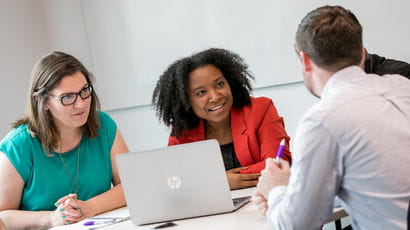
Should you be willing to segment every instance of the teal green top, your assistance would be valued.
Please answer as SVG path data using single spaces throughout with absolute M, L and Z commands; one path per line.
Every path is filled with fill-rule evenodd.
M 13 165 L 21 177 L 24 182 L 24 186 L 19 209 L 32 211 L 47 210 L 55 210 L 54 203 L 60 198 L 75 191 L 77 178 L 78 152 L 79 154 L 78 199 L 85 201 L 110 189 L 112 180 L 112 171 L 110 155 L 110 151 L 114 141 L 117 129 L 116 124 L 108 114 L 100 111 L 100 129 L 96 138 L 89 138 L 85 135 L 83 135 L 79 145 L 72 150 L 62 154 L 63 162 L 56 152 L 51 152 L 52 156 L 47 156 L 44 151 L 37 137 L 32 137 L 28 130 L 27 125 L 22 125 L 10 131 L 0 144 L 0 151 L 4 153 Z M 65 163 L 68 173 L 66 171 L 63 163 Z

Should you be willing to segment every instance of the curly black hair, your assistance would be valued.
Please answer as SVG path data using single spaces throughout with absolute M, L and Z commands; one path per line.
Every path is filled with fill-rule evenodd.
M 190 129 L 194 128 L 198 125 L 200 120 L 193 111 L 188 94 L 189 74 L 196 69 L 210 64 L 215 66 L 220 70 L 230 86 L 233 98 L 233 107 L 237 108 L 241 108 L 246 105 L 250 104 L 250 92 L 253 91 L 249 80 L 254 78 L 248 68 L 248 66 L 240 56 L 228 50 L 217 48 L 211 48 L 206 50 L 196 53 L 188 57 L 180 59 L 171 64 L 167 69 L 160 77 L 153 92 L 152 103 L 155 107 L 156 113 L 159 119 L 163 121 L 166 126 L 171 126 L 172 130 L 171 135 L 178 137 Z

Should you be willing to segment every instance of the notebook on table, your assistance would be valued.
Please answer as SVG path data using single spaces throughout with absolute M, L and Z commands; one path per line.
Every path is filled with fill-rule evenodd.
M 222 213 L 233 212 L 247 203 L 251 197 L 243 197 L 232 200 L 219 145 L 215 139 L 191 143 L 138 152 L 117 155 L 116 159 L 123 189 L 133 224 L 140 225 Z

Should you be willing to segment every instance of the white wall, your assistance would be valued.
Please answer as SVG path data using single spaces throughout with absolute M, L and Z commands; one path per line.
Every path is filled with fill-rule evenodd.
M 44 25 L 45 21 L 42 5 L 38 1 L 20 0 L 0 0 L 0 103 L 1 107 L 0 112 L 0 140 L 10 129 L 10 124 L 20 117 L 24 114 L 31 70 L 36 60 L 41 57 L 44 52 L 46 52 L 48 40 Z
M 100 86 L 105 92 L 113 92 L 101 95 L 103 109 L 118 109 L 149 104 L 157 78 L 168 65 L 180 57 L 211 47 L 222 47 L 238 53 L 247 61 L 256 77 L 255 87 L 263 87 L 299 81 L 298 70 L 294 67 L 299 65 L 293 47 L 296 28 L 306 13 L 319 6 L 327 4 L 340 4 L 352 10 L 357 16 L 364 28 L 364 43 L 369 51 L 404 60 L 410 61 L 410 48 L 406 39 L 410 36 L 410 30 L 407 30 L 406 17 L 410 4 L 409 0 L 395 0 L 394 4 L 385 0 L 372 0 L 370 10 L 368 1 L 338 0 L 298 0 L 294 1 L 280 0 L 260 0 L 256 1 L 242 0 L 152 0 L 148 1 L 136 0 L 106 0 L 102 5 L 100 0 L 88 0 L 82 2 L 86 27 L 90 41 L 90 50 L 96 74 L 102 79 Z
M 88 46 L 87 34 L 85 30 L 85 25 L 81 8 L 81 0 L 63 0 L 59 1 L 49 0 L 40 0 L 36 1 L 26 0 L 0 0 L 0 95 L 0 103 L 3 107 L 0 111 L 0 139 L 7 134 L 10 129 L 10 124 L 25 114 L 26 110 L 26 101 L 30 78 L 30 74 L 35 62 L 47 53 L 54 50 L 59 50 L 68 52 L 81 60 L 87 67 L 92 69 Z
M 89 43 L 88 34 L 85 27 L 84 17 L 81 5 L 82 0 L 42 0 L 45 20 L 45 27 L 47 31 L 48 39 L 48 50 L 50 51 L 57 50 L 69 53 L 77 58 L 88 68 L 93 69 L 89 49 Z
M 43 0 L 39 1 L 21 0 L 0 0 L 0 61 L 0 102 L 2 106 L 0 121 L 0 137 L 4 136 L 10 128 L 10 124 L 25 112 L 27 91 L 30 72 L 36 60 L 51 50 L 60 50 L 68 52 L 79 58 L 86 66 L 96 73 L 97 90 L 102 99 L 107 98 L 118 93 L 122 89 L 117 86 L 110 88 L 99 87 L 105 83 L 100 76 L 101 70 L 97 68 L 103 65 L 94 59 L 102 55 L 109 56 L 119 47 L 124 51 L 124 47 L 120 46 L 133 41 L 124 36 L 113 36 L 119 31 L 126 35 L 134 31 L 132 18 L 129 11 L 134 9 L 138 1 L 114 0 L 104 2 L 104 7 L 100 1 L 92 0 L 85 1 L 77 0 Z M 406 20 L 400 20 L 401 13 L 409 3 L 405 0 L 398 0 L 394 5 L 381 0 L 376 0 L 373 5 L 378 9 L 385 9 L 389 12 L 400 12 L 388 18 L 397 22 L 386 25 L 382 19 L 375 19 L 375 10 L 370 11 L 364 10 L 367 3 L 346 1 L 347 7 L 352 8 L 364 26 L 364 37 L 370 51 L 407 61 L 408 53 L 403 45 L 403 41 L 409 36 L 402 36 L 406 31 Z M 116 120 L 125 137 L 132 151 L 165 146 L 169 130 L 157 121 L 153 109 L 148 104 L 126 108 L 122 107 L 108 111 Z M 254 96 L 270 96 L 274 101 L 280 114 L 284 117 L 287 132 L 292 138 L 301 115 L 317 100 L 308 94 L 301 82 L 286 84 L 255 89 Z M 121 19 L 112 17 L 109 13 L 113 11 L 118 12 L 117 16 L 121 16 L 121 9 L 130 4 L 134 7 L 127 9 L 126 17 Z M 292 8 L 294 3 L 280 1 L 274 3 L 275 9 Z M 122 69 L 110 69 L 113 78 L 123 74 Z M 372 40 L 379 37 L 384 30 L 396 36 Z M 330 2 L 323 0 L 316 0 L 311 3 L 312 9 L 318 5 Z M 107 32 L 105 39 L 95 37 L 98 31 L 103 31 Z M 294 72 L 299 73 L 299 66 L 292 66 Z M 125 62 L 126 66 L 130 66 L 139 63 Z M 252 71 L 256 67 L 248 62 Z M 291 18 L 291 13 L 282 19 Z M 302 6 L 307 7 L 308 3 L 304 2 Z M 89 21 L 98 18 L 102 21 Z M 256 35 L 254 43 L 260 38 Z M 268 62 L 276 63 L 276 59 Z M 269 4 L 266 0 L 262 4 Z M 161 73 L 164 69 L 157 69 Z M 122 54 L 117 52 L 117 57 Z M 276 56 L 281 59 L 281 54 Z M 133 28 L 132 31 L 126 29 Z M 384 46 L 380 44 L 389 44 Z M 136 45 L 131 48 L 135 49 Z
M 89 37 L 83 10 L 83 5 L 88 3 L 80 0 L 62 0 L 58 1 L 50 0 L 35 1 L 23 0 L 0 0 L 1 5 L 0 12 L 0 30 L 2 34 L 0 38 L 0 81 L 1 85 L 0 96 L 0 102 L 3 106 L 0 119 L 0 137 L 4 137 L 10 128 L 10 124 L 25 113 L 26 105 L 26 96 L 28 88 L 30 72 L 36 61 L 49 51 L 56 50 L 68 52 L 79 58 L 87 67 L 94 71 L 94 64 L 90 50 L 90 42 L 95 46 L 94 41 Z M 153 110 L 149 104 L 127 108 L 122 108 L 109 111 L 117 122 L 131 150 L 134 151 L 158 147 L 166 145 L 169 131 L 165 126 L 158 121 Z M 254 96 L 265 96 L 273 98 L 280 114 L 284 117 L 289 136 L 293 136 L 298 121 L 301 115 L 315 100 L 310 96 L 306 96 L 307 92 L 301 82 L 286 85 L 261 88 L 254 91 Z M 108 95 L 113 92 L 100 92 L 98 75 L 96 75 L 97 89 L 100 95 Z

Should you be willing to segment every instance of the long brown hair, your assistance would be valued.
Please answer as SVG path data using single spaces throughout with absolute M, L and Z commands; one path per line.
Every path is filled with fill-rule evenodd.
M 16 121 L 12 126 L 14 128 L 24 124 L 28 126 L 30 133 L 38 138 L 42 145 L 47 156 L 50 151 L 57 148 L 60 141 L 60 136 L 58 129 L 53 120 L 49 110 L 44 109 L 50 91 L 56 87 L 63 77 L 80 72 L 84 75 L 89 86 L 91 86 L 93 81 L 93 76 L 84 66 L 79 60 L 72 56 L 63 52 L 58 51 L 54 51 L 38 61 L 34 67 L 31 76 L 31 80 L 28 98 L 28 114 L 24 117 Z M 100 108 L 99 100 L 94 89 L 91 96 L 91 102 L 89 115 L 86 123 L 81 127 L 84 134 L 91 138 L 97 137 L 99 128 L 100 129 L 98 112 Z

